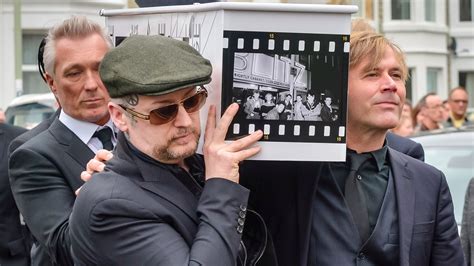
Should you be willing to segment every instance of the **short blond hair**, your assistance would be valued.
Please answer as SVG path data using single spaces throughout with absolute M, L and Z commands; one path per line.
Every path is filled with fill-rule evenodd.
M 395 54 L 396 58 L 399 63 L 403 81 L 405 82 L 408 77 L 408 72 L 405 60 L 405 57 L 402 51 L 397 45 L 386 38 L 382 35 L 371 31 L 358 31 L 352 33 L 350 37 L 350 49 L 349 68 L 351 69 L 357 66 L 368 57 L 369 61 L 368 69 L 374 69 L 383 58 L 387 47 L 391 48 Z
M 54 76 L 56 49 L 55 45 L 57 41 L 63 38 L 74 39 L 80 38 L 84 38 L 94 34 L 99 34 L 105 41 L 110 48 L 112 43 L 109 37 L 104 30 L 99 24 L 88 19 L 84 16 L 73 16 L 66 20 L 61 23 L 56 25 L 50 29 L 46 38 L 46 43 L 44 49 L 44 54 L 43 59 L 46 72 L 51 75 Z

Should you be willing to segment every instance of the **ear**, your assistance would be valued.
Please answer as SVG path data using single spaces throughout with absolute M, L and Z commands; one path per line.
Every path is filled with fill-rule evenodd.
M 45 74 L 44 74 L 48 85 L 53 93 L 56 97 L 57 99 L 57 89 L 55 85 L 55 82 L 53 76 L 46 72 Z
M 108 105 L 108 109 L 112 120 L 117 128 L 123 132 L 128 132 L 129 120 L 123 109 L 115 103 L 109 101 Z

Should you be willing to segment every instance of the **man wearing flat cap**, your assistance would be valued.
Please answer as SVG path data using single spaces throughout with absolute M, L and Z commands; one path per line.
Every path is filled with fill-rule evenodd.
M 259 131 L 230 144 L 224 142 L 226 131 L 238 108 L 236 104 L 229 106 L 217 125 L 215 106 L 210 106 L 205 135 L 204 157 L 195 153 L 200 135 L 200 121 L 199 110 L 204 104 L 208 93 L 203 85 L 209 83 L 212 70 L 211 64 L 187 43 L 160 36 L 133 36 L 128 38 L 104 57 L 99 69 L 100 75 L 112 99 L 108 106 L 112 119 L 120 131 L 114 157 L 107 164 L 104 172 L 98 174 L 83 186 L 74 206 L 70 221 L 73 257 L 77 265 L 234 265 L 244 263 L 238 255 L 244 253 L 245 246 L 241 245 L 243 228 L 248 215 L 247 206 L 249 191 L 239 184 L 239 162 L 258 153 L 260 148 L 254 145 L 263 133 Z

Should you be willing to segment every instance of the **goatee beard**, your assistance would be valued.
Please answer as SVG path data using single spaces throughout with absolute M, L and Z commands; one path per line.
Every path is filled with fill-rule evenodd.
M 155 146 L 153 150 L 154 156 L 156 158 L 160 161 L 169 161 L 182 160 L 193 155 L 196 151 L 198 146 L 198 142 L 201 135 L 195 131 L 197 130 L 193 128 L 182 128 L 171 138 L 167 142 L 165 145 L 159 146 Z M 194 148 L 182 151 L 173 151 L 171 147 L 172 142 L 177 138 L 187 134 L 191 134 L 195 137 L 194 140 Z

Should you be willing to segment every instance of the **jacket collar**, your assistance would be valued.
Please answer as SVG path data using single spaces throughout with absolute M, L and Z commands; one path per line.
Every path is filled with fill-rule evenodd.
M 114 166 L 114 171 L 129 178 L 133 178 L 136 183 L 144 189 L 157 195 L 174 205 L 185 213 L 197 224 L 198 220 L 196 213 L 197 205 L 197 201 L 193 194 L 177 179 L 167 167 L 162 165 L 145 160 L 141 156 L 137 156 L 135 151 L 122 132 L 118 133 L 118 142 L 115 153 L 118 159 L 128 161 L 130 164 L 121 164 L 119 160 Z M 131 167 L 131 165 L 135 166 L 132 172 L 136 175 L 126 175 L 125 173 L 131 169 L 126 169 L 121 165 Z
M 56 140 L 60 144 L 62 145 L 65 151 L 81 165 L 85 167 L 89 160 L 94 157 L 94 152 L 57 118 L 56 118 L 48 129 L 48 130 Z

